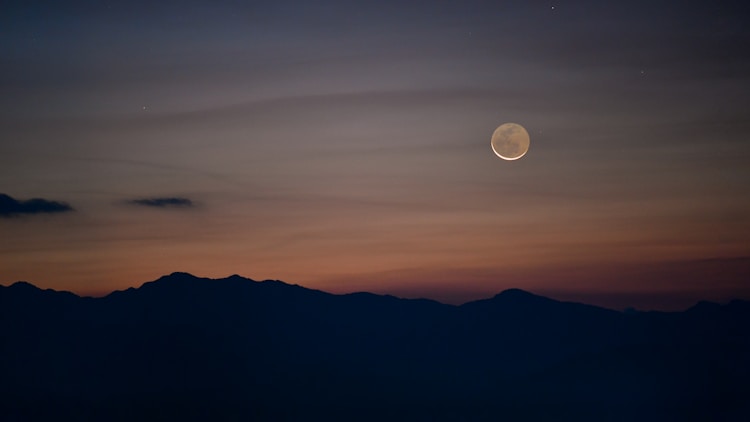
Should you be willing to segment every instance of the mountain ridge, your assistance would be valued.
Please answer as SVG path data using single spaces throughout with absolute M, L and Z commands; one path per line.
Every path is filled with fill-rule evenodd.
M 558 301 L 513 288 L 489 298 L 458 306 L 420 299 L 406 299 L 363 292 L 338 295 L 273 280 L 255 281 L 234 275 L 216 280 L 175 273 L 95 299 L 19 283 L 0 288 L 0 420 L 204 420 L 208 418 L 230 420 L 576 420 L 748 420 L 750 405 L 744 400 L 750 393 L 750 303 L 736 300 L 724 305 L 705 303 L 681 312 L 621 312 L 583 304 Z
M 367 294 L 379 297 L 392 297 L 400 300 L 415 301 L 427 301 L 453 307 L 474 306 L 479 303 L 502 303 L 522 301 L 543 301 L 559 303 L 575 304 L 617 312 L 650 312 L 679 313 L 698 308 L 714 306 L 722 307 L 734 302 L 744 304 L 750 302 L 743 299 L 732 299 L 724 304 L 705 300 L 701 300 L 681 311 L 637 310 L 630 308 L 626 310 L 621 310 L 580 302 L 564 301 L 537 294 L 518 288 L 508 288 L 491 297 L 469 301 L 458 305 L 449 304 L 427 298 L 405 298 L 389 294 L 380 294 L 364 291 L 358 291 L 346 293 L 330 293 L 323 290 L 308 288 L 298 284 L 289 283 L 274 279 L 256 280 L 236 274 L 221 278 L 200 277 L 186 272 L 174 272 L 154 280 L 143 282 L 139 287 L 129 287 L 123 290 L 115 290 L 103 296 L 95 297 L 77 294 L 66 290 L 46 289 L 41 288 L 28 281 L 17 281 L 7 286 L 0 285 L 0 289 L 5 288 L 17 289 L 22 288 L 32 291 L 29 287 L 44 292 L 68 294 L 81 298 L 99 299 L 114 295 L 146 289 L 166 283 L 179 283 L 180 281 L 189 283 L 204 282 L 250 282 L 258 284 L 279 284 L 284 286 L 300 288 L 310 291 L 320 292 L 335 296 L 363 295 Z

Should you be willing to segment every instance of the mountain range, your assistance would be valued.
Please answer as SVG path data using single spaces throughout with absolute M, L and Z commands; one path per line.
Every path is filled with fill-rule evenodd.
M 683 312 L 621 312 L 583 304 L 557 301 L 516 289 L 507 290 L 491 298 L 455 306 L 422 299 L 407 299 L 364 293 L 336 295 L 272 280 L 258 282 L 235 275 L 221 279 L 200 278 L 182 272 L 99 298 L 81 297 L 68 292 L 43 290 L 23 281 L 0 289 L 0 421 L 51 420 L 345 420 L 464 421 L 485 420 L 666 421 L 675 420 L 750 421 L 750 302 L 738 300 L 725 304 L 702 302 Z

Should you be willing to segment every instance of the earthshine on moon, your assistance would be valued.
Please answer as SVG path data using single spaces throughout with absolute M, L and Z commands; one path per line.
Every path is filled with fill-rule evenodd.
M 530 143 L 529 135 L 523 126 L 513 123 L 505 123 L 498 127 L 493 133 L 491 141 L 491 146 L 495 154 L 499 157 L 505 160 L 516 160 L 524 156 L 528 151 Z

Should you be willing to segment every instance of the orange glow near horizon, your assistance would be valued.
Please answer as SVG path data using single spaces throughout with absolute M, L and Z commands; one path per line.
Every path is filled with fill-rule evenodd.
M 499 216 L 492 212 L 468 211 L 385 213 L 381 207 L 368 213 L 368 205 L 356 205 L 357 209 L 338 213 L 311 212 L 295 226 L 290 215 L 278 215 L 274 226 L 251 227 L 228 232 L 222 229 L 223 223 L 239 227 L 236 213 L 210 222 L 201 210 L 188 210 L 181 214 L 145 210 L 136 218 L 116 206 L 118 224 L 100 224 L 94 236 L 77 233 L 88 217 L 76 215 L 72 224 L 60 226 L 51 218 L 47 219 L 48 229 L 31 235 L 29 223 L 5 222 L 7 231 L 18 241 L 14 246 L 19 252 L 4 251 L 3 285 L 24 279 L 44 288 L 69 290 L 79 294 L 96 296 L 138 285 L 175 271 L 188 272 L 200 277 L 221 278 L 235 273 L 254 280 L 275 279 L 335 293 L 366 291 L 408 297 L 425 297 L 456 304 L 493 295 L 506 288 L 520 288 L 540 293 L 548 292 L 564 299 L 582 292 L 599 292 L 604 296 L 642 293 L 645 297 L 675 288 L 693 293 L 679 296 L 665 307 L 681 307 L 696 299 L 724 299 L 743 287 L 739 281 L 748 274 L 746 260 L 720 260 L 697 264 L 705 257 L 742 257 L 744 245 L 728 242 L 721 245 L 710 245 L 710 230 L 703 231 L 695 223 L 690 233 L 646 219 L 615 225 L 611 217 L 599 221 L 572 206 L 556 214 L 553 221 L 531 212 Z M 710 291 L 688 286 L 701 277 L 714 277 Z M 598 301 L 607 306 L 627 305 L 614 299 Z M 34 244 L 48 244 L 48 249 L 34 250 Z M 153 221 L 149 224 L 137 221 L 145 217 Z M 274 221 L 268 215 L 264 224 Z

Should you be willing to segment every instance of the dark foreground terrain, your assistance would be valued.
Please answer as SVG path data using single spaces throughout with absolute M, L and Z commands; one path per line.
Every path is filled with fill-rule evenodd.
M 736 301 L 723 305 L 703 302 L 682 313 L 620 312 L 580 304 L 559 302 L 518 290 L 508 290 L 490 299 L 452 306 L 425 300 L 407 300 L 369 294 L 333 295 L 275 281 L 256 282 L 236 276 L 212 281 L 177 272 L 136 289 L 115 292 L 104 298 L 82 298 L 67 292 L 44 291 L 24 282 L 0 289 L 0 421 L 159 420 L 194 421 L 215 420 L 426 420 L 746 421 L 750 419 L 750 302 Z

